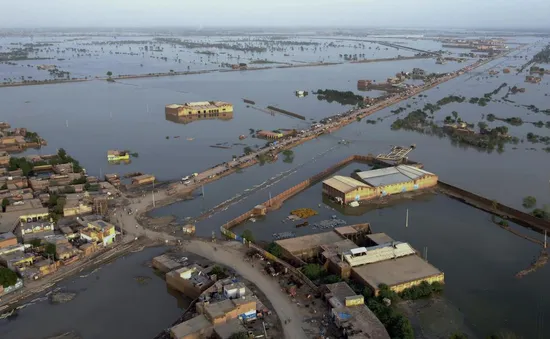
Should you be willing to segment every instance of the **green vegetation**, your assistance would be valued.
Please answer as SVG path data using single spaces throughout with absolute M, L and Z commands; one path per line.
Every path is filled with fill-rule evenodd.
M 231 339 L 248 339 L 250 338 L 247 332 L 242 331 L 240 332 L 234 333 L 228 338 Z
M 247 229 L 245 230 L 244 230 L 241 236 L 244 240 L 245 239 L 250 242 L 254 242 L 255 239 L 253 235 L 252 231 L 251 231 Z
M 550 221 L 550 206 L 548 205 L 544 205 L 542 209 L 537 208 L 532 211 L 532 215 L 538 218 L 545 220 Z
M 0 267 L 0 284 L 5 288 L 15 285 L 17 282 L 17 277 L 16 273 L 7 268 L 3 267 Z
M 367 119 L 366 122 L 368 124 L 373 124 L 373 125 L 377 123 L 377 122 L 378 121 L 374 120 Z
M 532 62 L 539 63 L 550 63 L 550 45 L 547 45 L 545 48 L 533 56 L 532 61 Z
M 384 297 L 392 301 L 396 301 L 398 297 L 396 293 L 390 290 L 387 285 L 382 284 L 378 287 L 380 291 L 378 297 L 368 297 L 367 302 L 368 308 L 373 312 L 386 328 L 391 338 L 408 339 L 414 339 L 414 332 L 410 323 L 410 321 L 393 306 L 386 306 L 383 301 Z
M 529 142 L 534 143 L 543 143 L 546 145 L 550 145 L 550 137 L 537 135 L 531 132 L 529 132 L 526 137 Z
M 463 103 L 466 99 L 465 97 L 461 96 L 450 95 L 448 96 L 443 98 L 437 101 L 437 105 L 439 106 L 443 106 L 448 104 L 456 102 L 459 103 Z
M 342 281 L 342 279 L 340 276 L 336 275 L 327 275 L 329 276 L 325 276 L 322 280 L 324 284 L 331 284 L 336 283 Z
M 520 126 L 524 123 L 522 119 L 520 117 L 502 118 L 498 117 L 495 115 L 491 113 L 488 113 L 486 117 L 487 121 L 492 122 L 496 120 L 502 121 L 514 126 Z
M 282 255 L 282 249 L 277 243 L 273 242 L 271 242 L 267 247 L 267 251 L 276 257 L 279 257 L 279 259 Z
M 395 114 L 399 114 L 405 111 L 406 111 L 406 107 L 401 107 L 394 110 L 391 110 L 391 113 Z
M 45 247 L 45 253 L 53 259 L 56 259 L 57 261 L 56 246 L 56 245 L 52 243 L 47 243 Z
M 302 268 L 303 272 L 310 280 L 316 280 L 320 278 L 325 274 L 325 270 L 324 269 L 321 265 L 317 264 L 308 264 Z
M 42 243 L 41 239 L 37 238 L 33 238 L 35 239 L 31 239 L 29 242 L 30 245 L 35 248 L 40 247 Z
M 113 74 L 111 71 L 110 71 L 109 70 L 106 74 L 110 79 Z
M 72 180 L 70 184 L 73 185 L 86 184 L 87 181 L 85 177 L 83 177 L 76 179 Z
M 56 221 L 60 219 L 63 215 L 63 209 L 65 205 L 66 201 L 66 199 L 54 193 L 55 194 L 51 194 L 48 203 L 48 207 L 50 211 L 50 214 L 53 220 Z
M 363 102 L 363 96 L 356 94 L 350 91 L 342 91 L 326 89 L 324 90 L 318 89 L 316 93 L 318 100 L 324 100 L 330 103 L 334 102 L 334 101 L 339 103 L 342 105 L 357 105 Z
M 23 176 L 28 176 L 30 172 L 31 172 L 33 168 L 33 164 L 29 162 L 26 158 L 21 158 L 11 157 L 9 161 L 9 165 L 8 167 L 9 171 L 14 171 L 20 169 L 22 170 L 23 174 Z
M 2 201 L 2 212 L 5 212 L 7 207 L 8 206 L 10 205 L 10 201 L 6 198 L 3 198 Z
M 478 133 L 464 133 L 455 129 L 441 127 L 434 123 L 423 110 L 417 109 L 401 119 L 397 119 L 391 126 L 391 130 L 398 130 L 402 129 L 410 131 L 416 131 L 424 134 L 435 135 L 441 137 L 447 136 L 454 143 L 462 145 L 467 145 L 486 150 L 490 152 L 496 148 L 502 151 L 506 142 L 518 143 L 519 139 L 507 135 L 508 128 L 504 126 L 497 127 L 492 129 L 485 129 Z M 449 117 L 444 122 L 452 122 L 453 118 Z M 458 114 L 456 120 L 460 121 Z M 473 125 L 468 125 L 472 127 Z
M 0 190 L 4 190 L 8 188 L 7 183 L 4 183 L 0 188 Z
M 522 204 L 524 208 L 526 208 L 530 209 L 535 207 L 537 203 L 536 198 L 532 196 L 528 196 L 524 198 L 523 197 L 523 202 Z
M 292 163 L 294 160 L 294 152 L 291 150 L 284 150 L 282 153 L 284 156 L 283 162 L 288 163 Z
M 226 278 L 228 276 L 225 269 L 217 265 L 215 265 L 210 272 L 210 274 L 215 274 L 218 280 Z
M 244 146 L 243 153 L 245 153 L 247 155 L 252 153 L 253 151 L 251 147 L 250 146 L 246 146 L 245 148 Z
M 420 285 L 411 287 L 406 289 L 402 291 L 399 295 L 402 299 L 410 300 L 414 300 L 422 298 L 426 298 L 430 296 L 434 293 L 439 293 L 443 291 L 443 286 L 440 282 L 435 282 L 430 284 L 424 280 Z
M 456 332 L 452 334 L 449 338 L 450 339 L 468 339 L 468 336 L 465 334 L 460 332 Z

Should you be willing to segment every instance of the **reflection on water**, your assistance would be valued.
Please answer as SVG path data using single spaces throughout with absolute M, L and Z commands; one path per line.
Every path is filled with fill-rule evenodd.
M 188 124 L 195 121 L 204 120 L 219 120 L 228 121 L 233 119 L 233 112 L 224 112 L 220 113 L 209 113 L 187 116 L 183 116 L 179 117 L 169 113 L 165 113 L 166 120 L 181 124 Z
M 131 159 L 127 159 L 125 160 L 119 160 L 115 161 L 111 160 L 108 160 L 108 163 L 111 165 L 118 165 L 122 164 L 123 165 L 127 165 L 131 164 Z

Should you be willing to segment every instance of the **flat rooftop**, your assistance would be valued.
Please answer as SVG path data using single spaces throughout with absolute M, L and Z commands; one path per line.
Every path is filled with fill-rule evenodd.
M 288 239 L 280 240 L 275 241 L 278 245 L 291 253 L 293 253 L 313 248 L 319 247 L 320 245 L 334 243 L 344 239 L 334 231 L 325 232 Z
M 364 183 L 355 179 L 348 177 L 337 175 L 323 181 L 323 185 L 324 184 L 333 188 L 340 192 L 347 193 L 352 191 L 359 187 L 366 187 L 368 186 Z
M 360 306 L 348 307 L 342 307 L 333 309 L 333 311 L 340 320 L 346 323 L 345 327 L 349 333 L 347 337 L 349 339 L 362 339 L 366 338 L 379 339 L 390 339 L 389 335 L 382 323 L 366 305 L 358 305 Z
M 183 338 L 187 336 L 198 332 L 212 325 L 204 315 L 200 315 L 189 320 L 179 324 L 171 328 L 170 331 L 173 335 L 173 337 L 178 338 Z
M 388 260 L 366 265 L 358 266 L 352 268 L 360 277 L 372 287 L 377 288 L 381 284 L 385 284 L 391 287 L 392 286 L 433 276 L 443 273 L 417 255 L 409 255 L 409 256 Z
M 350 296 L 354 296 L 358 293 L 355 293 L 351 287 L 345 282 L 337 282 L 339 283 L 329 284 L 325 285 L 325 288 L 329 290 L 329 294 L 330 292 L 334 298 L 335 297 L 343 304 L 345 304 L 345 298 Z
M 233 319 L 224 324 L 217 325 L 214 329 L 214 330 L 218 336 L 222 339 L 228 339 L 230 338 L 232 334 L 237 333 L 242 331 L 246 331 L 246 330 L 243 326 L 240 321 L 236 319 Z

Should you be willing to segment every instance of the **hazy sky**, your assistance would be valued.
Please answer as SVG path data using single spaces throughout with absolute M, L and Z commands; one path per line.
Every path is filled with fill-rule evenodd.
M 0 0 L 0 27 L 57 27 L 104 26 L 108 27 L 141 26 L 286 26 L 341 26 L 422 27 L 509 27 L 550 28 L 550 0 Z

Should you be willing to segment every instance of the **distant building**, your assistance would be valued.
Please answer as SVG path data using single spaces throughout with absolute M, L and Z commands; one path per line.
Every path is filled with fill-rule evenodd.
M 284 137 L 284 134 L 280 132 L 275 132 L 271 131 L 261 130 L 256 133 L 256 136 L 259 138 L 269 139 L 271 140 L 278 139 Z
M 525 77 L 525 82 L 534 83 L 540 83 L 542 79 L 543 78 L 529 75 Z
M 181 104 L 171 104 L 166 106 L 165 109 L 166 114 L 180 117 L 193 116 L 211 117 L 218 116 L 223 116 L 227 113 L 233 113 L 233 105 L 229 103 L 225 102 L 217 101 L 205 101 L 203 102 L 193 102 Z
M 26 223 L 20 223 L 20 227 L 21 235 L 24 241 L 27 242 L 33 239 L 42 239 L 46 237 L 54 234 L 54 222 L 47 220 L 43 220 L 39 221 Z
M 151 175 L 141 175 L 132 178 L 132 185 L 141 185 L 152 184 L 155 180 L 155 176 Z
M 130 158 L 130 154 L 126 151 L 113 150 L 109 150 L 107 153 L 107 160 L 110 161 L 118 161 L 129 160 Z

